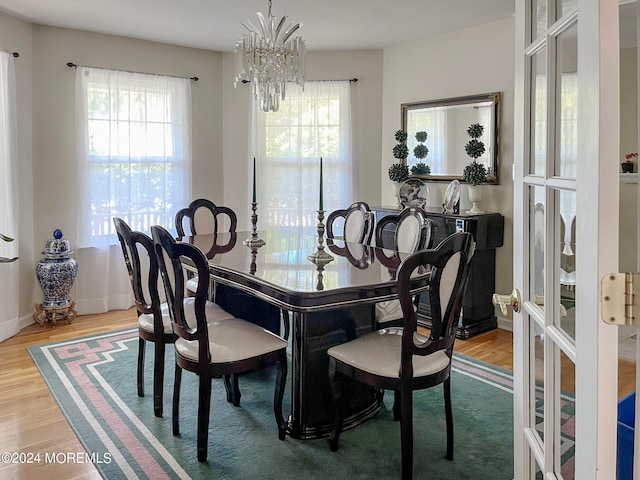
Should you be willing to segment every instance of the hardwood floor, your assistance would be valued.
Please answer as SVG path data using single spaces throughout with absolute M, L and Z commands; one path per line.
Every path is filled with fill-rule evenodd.
M 511 332 L 501 329 L 497 329 L 477 336 L 467 340 L 456 340 L 455 350 L 478 359 L 507 369 L 512 370 L 513 346 Z M 619 358 L 618 365 L 618 399 L 635 390 L 635 362 Z M 562 361 L 562 369 L 561 373 L 562 389 L 569 392 L 575 392 L 575 376 L 574 365 L 563 354 Z
M 30 345 L 55 341 L 136 326 L 135 310 L 110 312 L 102 315 L 79 316 L 69 326 L 62 322 L 54 329 L 49 324 L 42 327 L 36 324 L 24 329 L 15 336 L 0 343 L 0 393 L 0 456 L 0 478 L 17 480 L 42 479 L 102 479 L 97 470 L 91 463 L 44 463 L 43 454 L 84 452 L 84 448 L 62 413 L 26 349 Z M 6 463 L 6 453 L 38 454 L 42 454 L 40 463 Z
M 115 311 L 99 315 L 78 316 L 69 326 L 63 322 L 56 327 L 32 325 L 13 337 L 0 344 L 0 393 L 0 454 L 8 453 L 41 454 L 84 452 L 84 448 L 67 422 L 26 349 L 30 345 L 55 341 L 136 326 L 135 309 L 125 311 Z M 92 464 L 75 463 L 71 462 L 58 464 L 41 462 L 32 464 L 8 463 L 3 458 L 0 464 L 0 478 L 23 479 L 101 479 L 100 475 Z M 512 336 L 510 332 L 497 329 L 466 340 L 456 340 L 457 351 L 503 368 L 512 369 Z M 620 360 L 619 396 L 623 395 L 635 389 L 635 362 Z M 567 370 L 568 374 L 563 373 L 562 378 L 573 378 L 573 373 Z

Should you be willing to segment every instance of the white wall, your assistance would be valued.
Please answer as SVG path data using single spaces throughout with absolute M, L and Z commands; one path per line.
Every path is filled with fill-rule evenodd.
M 21 316 L 28 320 L 42 294 L 34 273 L 42 248 L 54 229 L 60 226 L 70 240 L 75 238 L 75 218 L 74 195 L 76 179 L 74 117 L 75 70 L 65 66 L 68 61 L 86 65 L 173 75 L 198 76 L 200 81 L 192 83 L 193 105 L 193 197 L 204 196 L 233 208 L 239 213 L 239 227 L 249 226 L 248 111 L 250 90 L 248 86 L 233 87 L 233 54 L 186 48 L 126 38 L 31 24 L 0 13 L 0 48 L 21 53 L 16 62 L 18 81 L 21 222 L 19 236 L 21 250 L 20 271 Z M 312 79 L 360 79 L 352 85 L 355 173 L 354 197 L 376 205 L 390 203 L 391 189 L 386 170 L 392 161 L 393 133 L 400 125 L 400 104 L 404 102 L 499 91 L 503 92 L 501 136 L 501 185 L 488 187 L 483 206 L 487 211 L 498 211 L 506 215 L 505 246 L 498 250 L 498 290 L 511 291 L 511 177 L 513 122 L 513 20 L 508 20 L 411 44 L 381 50 L 326 52 L 309 52 L 307 78 Z M 431 204 L 439 204 L 446 184 L 431 184 Z
M 387 205 L 392 204 L 393 189 L 386 172 L 394 160 L 391 152 L 395 143 L 394 132 L 401 127 L 400 108 L 401 103 L 432 100 L 498 91 L 502 94 L 499 152 L 500 162 L 500 184 L 484 186 L 484 196 L 480 207 L 487 212 L 499 212 L 505 216 L 504 246 L 497 250 L 496 273 L 496 290 L 504 294 L 512 291 L 512 251 L 513 185 L 511 172 L 513 161 L 513 122 L 515 54 L 514 48 L 515 38 L 513 18 L 384 50 L 382 149 L 381 177 L 382 181 L 382 202 Z M 441 206 L 447 183 L 431 182 L 429 186 L 430 192 L 429 206 Z M 465 210 L 470 208 L 467 189 L 463 187 L 461 209 Z
M 364 51 L 308 52 L 306 62 L 308 80 L 332 80 L 358 78 L 358 82 L 352 84 L 352 115 L 355 170 L 354 200 L 367 201 L 371 206 L 380 204 L 380 186 L 382 91 L 382 50 L 366 50 Z M 225 204 L 238 212 L 238 229 L 249 228 L 250 177 L 248 149 L 249 115 L 251 90 L 248 84 L 233 88 L 234 62 L 232 53 L 224 53 L 223 58 L 223 143 Z

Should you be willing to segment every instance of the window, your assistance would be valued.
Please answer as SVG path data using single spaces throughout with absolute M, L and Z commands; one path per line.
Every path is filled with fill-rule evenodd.
M 415 147 L 418 143 L 414 136 L 410 136 L 407 140 L 407 146 L 409 150 L 409 156 L 406 161 L 410 167 L 414 164 L 419 162 L 428 163 L 433 174 L 447 174 L 446 157 L 447 159 L 447 109 L 443 108 L 431 108 L 413 111 L 408 118 L 409 122 L 407 129 L 410 132 L 426 131 L 428 135 L 425 144 L 429 150 L 428 158 L 422 160 L 418 160 L 413 153 Z
M 324 210 L 329 211 L 348 206 L 352 201 L 351 117 L 350 86 L 349 81 L 315 81 L 305 83 L 304 89 L 291 84 L 287 85 L 286 99 L 282 101 L 278 112 L 262 112 L 257 101 L 253 102 L 254 130 L 253 150 L 257 161 L 260 226 L 316 226 L 319 197 L 319 175 L 320 157 L 323 157 Z
M 191 104 L 189 79 L 83 67 L 77 67 L 77 96 L 80 202 L 82 212 L 79 224 L 78 247 L 105 245 L 117 243 L 112 217 L 121 217 L 135 230 L 149 232 L 151 225 L 160 225 L 173 230 L 175 212 L 190 202 L 191 192 Z

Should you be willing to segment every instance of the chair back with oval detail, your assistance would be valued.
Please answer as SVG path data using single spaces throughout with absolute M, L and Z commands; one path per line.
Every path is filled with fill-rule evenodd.
M 383 247 L 376 250 L 376 255 L 379 261 L 389 268 L 390 275 L 395 278 L 396 271 L 401 262 L 408 254 L 431 247 L 433 224 L 423 209 L 419 207 L 407 207 L 396 215 L 388 215 L 379 220 L 376 226 L 375 237 L 376 246 Z M 391 300 L 375 304 L 375 322 L 376 328 L 380 328 L 400 325 L 402 321 L 402 311 L 398 300 Z M 392 232 L 393 243 L 384 245 L 389 236 L 389 232 Z M 416 304 L 420 299 L 417 295 L 414 300 Z
M 176 215 L 175 220 L 176 229 L 179 237 L 191 236 L 207 234 L 217 234 L 224 218 L 228 220 L 228 231 L 233 235 L 235 234 L 237 225 L 237 217 L 234 211 L 227 207 L 217 205 L 207 199 L 200 198 L 192 201 L 188 207 L 179 210 Z M 191 275 L 185 285 L 187 292 L 194 292 L 198 282 L 198 278 Z M 215 286 L 211 283 L 209 286 L 211 296 L 213 296 Z M 188 225 L 189 229 L 185 231 L 185 223 Z
M 187 235 L 218 233 L 220 225 L 226 216 L 228 225 L 227 231 L 231 233 L 236 232 L 237 222 L 237 216 L 233 210 L 224 206 L 218 206 L 208 199 L 200 198 L 192 201 L 188 207 L 179 210 L 176 214 L 175 222 L 177 232 L 179 237 L 183 237 Z M 185 230 L 185 223 L 188 223 L 189 230 Z
M 224 377 L 226 384 L 230 376 L 237 379 L 237 375 L 272 366 L 277 366 L 275 393 L 273 399 L 278 436 L 282 441 L 285 436 L 285 423 L 282 411 L 282 405 L 287 373 L 286 341 L 278 336 L 251 322 L 235 317 L 208 299 L 209 269 L 207 257 L 199 248 L 189 243 L 177 242 L 167 230 L 159 226 L 152 226 L 152 236 L 162 278 L 165 288 L 173 328 L 178 337 L 175 342 L 176 364 L 173 403 L 173 434 L 180 435 L 178 418 L 182 369 L 194 372 L 199 378 L 199 396 L 197 418 L 197 456 L 199 461 L 206 461 L 208 453 L 208 439 L 212 378 Z M 198 282 L 194 297 L 183 299 L 185 278 L 183 262 L 188 262 L 197 272 Z M 230 401 L 229 389 L 227 384 L 227 400 Z
M 154 412 L 156 416 L 161 417 L 163 410 L 163 392 L 165 345 L 174 343 L 174 336 L 166 306 L 161 300 L 164 296 L 161 289 L 158 264 L 152 239 L 142 232 L 132 231 L 128 224 L 121 218 L 114 217 L 113 220 L 118 238 L 120 242 L 130 280 L 138 318 L 139 347 L 138 352 L 137 379 L 138 396 L 144 396 L 144 362 L 146 342 L 153 342 L 155 346 L 153 384 Z
M 332 211 L 327 217 L 326 225 L 327 233 L 327 238 L 334 238 L 340 235 L 344 241 L 362 244 L 369 244 L 371 240 L 374 228 L 374 218 L 369 206 L 366 202 L 353 202 L 348 208 Z M 342 221 L 342 235 L 341 235 L 337 224 Z
M 334 429 L 328 440 L 332 451 L 338 450 L 343 418 L 349 400 L 343 397 L 353 388 L 349 382 L 357 381 L 378 389 L 394 390 L 393 418 L 400 421 L 402 479 L 413 479 L 413 391 L 443 384 L 447 437 L 446 458 L 453 461 L 453 426 L 450 375 L 455 337 L 464 291 L 469 273 L 469 265 L 475 246 L 472 234 L 460 232 L 449 236 L 433 249 L 420 250 L 411 254 L 402 261 L 397 272 L 397 288 L 403 315 L 403 327 L 374 331 L 329 349 L 329 375 L 335 411 Z M 413 292 L 417 289 L 427 289 L 430 300 L 433 323 L 429 337 L 418 331 L 417 314 L 414 307 Z

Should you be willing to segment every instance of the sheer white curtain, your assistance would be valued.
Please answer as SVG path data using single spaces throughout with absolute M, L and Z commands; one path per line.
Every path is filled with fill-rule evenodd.
M 15 74 L 12 54 L 5 52 L 0 52 L 0 206 L 0 233 L 15 239 L 18 234 L 18 171 L 16 119 L 15 90 Z M 18 262 L 0 264 L 0 330 L 0 342 L 18 333 L 19 328 L 19 277 Z M 0 257 L 7 257 L 12 258 L 18 255 L 18 240 L 9 243 L 0 241 Z
M 491 120 L 493 115 L 493 105 L 481 105 L 476 108 L 476 121 L 484 127 L 483 134 L 479 139 L 486 147 L 484 154 L 477 158 L 477 161 L 483 164 L 487 167 L 489 174 L 493 174 L 496 172 L 491 171 L 493 164 L 492 158 L 494 153 L 491 148 L 492 143 L 491 140 L 494 136 L 494 131 L 493 133 L 494 126 Z
M 447 173 L 447 168 L 445 162 L 447 155 L 447 116 L 445 108 L 432 108 L 415 111 L 409 117 L 407 128 L 409 132 L 426 131 L 428 136 L 425 144 L 429 150 L 428 156 L 421 161 L 429 165 L 433 174 L 443 174 Z M 414 135 L 407 139 L 407 146 L 409 149 L 409 154 L 407 161 L 409 167 L 420 161 L 412 154 L 417 143 Z
M 578 117 L 577 112 L 578 80 L 577 73 L 572 72 L 562 74 L 557 104 L 560 114 L 560 122 L 556 127 L 558 131 L 559 144 L 557 153 L 558 157 L 556 174 L 569 178 L 575 178 L 577 173 L 577 139 Z M 546 139 L 547 120 L 546 116 L 547 98 L 546 74 L 536 74 L 535 79 L 536 106 L 535 119 L 535 135 L 536 141 L 533 158 L 535 163 L 533 170 L 539 174 L 544 172 L 547 152 Z M 560 213 L 567 227 L 564 240 L 569 246 L 571 232 L 570 225 L 576 213 L 576 205 L 575 192 L 571 191 L 560 190 Z M 536 203 L 544 203 L 544 190 L 536 189 Z
M 189 79 L 83 67 L 78 67 L 76 75 L 76 109 L 78 145 L 79 186 L 78 199 L 79 211 L 76 242 L 78 269 L 76 284 L 76 305 L 79 314 L 96 313 L 133 305 L 131 290 L 112 218 L 116 216 L 123 218 L 132 228 L 150 234 L 151 225 L 161 225 L 173 231 L 175 211 L 189 203 L 191 195 L 191 96 Z
M 319 200 L 319 174 L 320 156 L 323 160 L 323 182 L 324 210 L 328 212 L 348 206 L 353 200 L 350 81 L 307 81 L 303 89 L 292 84 L 287 85 L 286 99 L 282 103 L 278 112 L 262 112 L 257 101 L 253 100 L 252 113 L 251 157 L 256 157 L 258 175 L 257 186 L 257 197 L 261 226 L 307 226 L 316 225 Z

